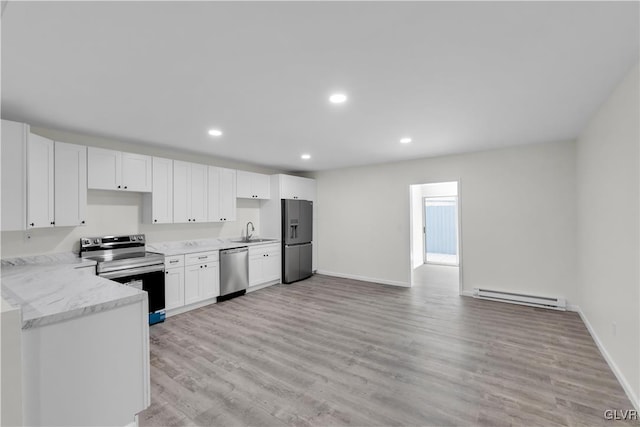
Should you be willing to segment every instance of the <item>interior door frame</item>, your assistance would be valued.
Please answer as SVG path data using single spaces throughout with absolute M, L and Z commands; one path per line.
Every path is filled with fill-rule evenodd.
M 423 264 L 450 266 L 460 266 L 460 259 L 459 252 L 460 254 L 459 221 L 459 198 L 457 194 L 456 196 L 422 196 L 422 217 L 423 231 L 422 235 L 423 243 Z M 455 199 L 456 228 L 456 239 L 458 262 L 457 264 L 452 264 L 433 262 L 429 262 L 427 259 L 427 250 L 426 227 L 426 203 L 428 199 L 441 199 L 446 197 L 453 198 Z
M 410 254 L 412 253 L 413 243 L 413 229 L 411 224 L 413 224 L 412 193 L 411 187 L 414 185 L 435 184 L 449 182 L 457 182 L 457 188 L 458 207 L 457 211 L 458 231 L 458 247 L 459 295 L 463 295 L 464 286 L 463 277 L 463 244 L 462 237 L 463 233 L 462 220 L 463 211 L 462 207 L 463 199 L 463 187 L 461 179 L 454 179 L 450 180 L 444 180 L 425 182 L 417 184 L 410 184 L 408 188 L 409 206 L 409 250 Z M 409 287 L 412 287 L 414 283 L 412 256 L 410 255 L 407 262 L 409 270 Z M 422 233 L 423 238 L 424 240 L 424 233 Z

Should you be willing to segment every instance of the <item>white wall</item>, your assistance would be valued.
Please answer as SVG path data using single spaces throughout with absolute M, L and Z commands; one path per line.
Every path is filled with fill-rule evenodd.
M 350 277 L 369 278 L 379 282 L 408 286 L 410 279 L 410 185 L 432 182 L 459 181 L 463 264 L 463 282 L 465 290 L 481 287 L 563 297 L 574 300 L 575 291 L 575 142 L 562 142 L 522 146 L 491 151 L 321 172 L 316 174 L 318 189 L 318 209 L 319 271 Z
M 411 233 L 412 237 L 411 246 L 411 260 L 412 268 L 416 268 L 420 266 L 424 263 L 424 255 L 423 250 L 424 244 L 424 240 L 422 232 L 423 222 L 422 191 L 422 185 L 413 185 L 410 187 L 411 197 Z
M 640 100 L 639 69 L 637 65 L 619 86 L 591 120 L 577 143 L 578 210 L 579 214 L 578 238 L 579 258 L 579 305 L 592 333 L 601 346 L 628 393 L 632 395 L 636 408 L 640 407 L 638 399 L 640 395 L 640 226 L 640 176 L 639 172 L 640 140 Z M 614 322 L 618 333 L 614 335 Z
M 82 227 L 73 227 L 38 229 L 31 230 L 27 233 L 21 231 L 1 232 L 1 249 L 2 257 L 6 258 L 15 256 L 79 250 L 79 238 L 85 236 L 100 236 L 110 234 L 118 234 L 145 233 L 149 243 L 164 241 L 224 237 L 239 237 L 248 221 L 252 221 L 256 227 L 256 236 L 260 233 L 260 201 L 238 198 L 237 221 L 224 223 L 168 224 L 155 225 L 142 223 L 142 193 L 133 193 L 97 190 L 88 190 L 87 225 Z M 130 143 L 91 136 L 40 128 L 32 127 L 31 132 L 56 140 L 90 146 L 94 146 L 219 166 L 271 174 L 279 172 L 249 164 L 240 163 L 218 158 L 185 152 Z M 30 239 L 25 238 L 26 233 L 30 235 Z
M 423 202 L 423 197 L 458 196 L 457 182 L 444 182 L 442 183 L 432 183 L 420 185 L 411 185 L 411 238 L 412 268 L 416 268 L 424 264 L 424 238 L 423 229 L 424 225 Z

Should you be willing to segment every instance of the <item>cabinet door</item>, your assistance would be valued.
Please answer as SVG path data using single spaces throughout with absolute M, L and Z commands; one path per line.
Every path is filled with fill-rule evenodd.
M 130 153 L 121 153 L 122 169 L 122 189 L 130 191 L 145 192 L 152 192 L 152 158 L 149 156 Z
M 207 217 L 209 222 L 218 222 L 223 221 L 220 204 L 220 191 L 221 175 L 222 168 L 210 166 L 208 168 L 208 202 Z
M 219 199 L 220 215 L 224 221 L 236 221 L 236 170 L 223 168 L 220 170 L 219 193 Z
M 187 223 L 190 218 L 190 203 L 191 199 L 190 182 L 190 163 L 179 161 L 173 161 L 173 223 Z
M 204 265 L 200 272 L 200 280 L 201 298 L 202 300 L 211 298 L 216 297 L 220 295 L 219 280 L 219 263 L 213 263 Z
M 236 173 L 236 198 L 254 198 L 255 195 L 252 191 L 252 179 L 253 173 L 245 171 L 238 170 Z
M 53 141 L 34 134 L 30 134 L 28 139 L 27 152 L 27 225 L 29 228 L 52 227 L 54 224 L 54 143 Z
M 167 310 L 179 307 L 184 306 L 185 302 L 185 269 L 181 267 L 179 268 L 173 268 L 165 270 L 165 307 Z
M 263 273 L 262 271 L 263 267 L 264 253 L 259 253 L 249 257 L 249 286 L 259 285 L 257 284 L 263 283 Z
M 278 280 L 280 279 L 281 271 L 281 258 L 279 252 L 266 252 L 263 263 L 263 283 Z
M 280 195 L 281 199 L 296 199 L 300 197 L 300 192 L 298 186 L 298 182 L 294 176 L 286 175 L 279 175 L 280 185 Z
M 0 191 L 2 212 L 1 213 L 1 227 L 2 231 L 17 230 L 24 230 L 26 226 L 27 215 L 26 206 L 27 191 L 26 184 L 26 140 L 28 132 L 28 125 L 21 123 L 2 120 L 1 137 L 0 141 L 1 149 L 1 187 Z
M 88 155 L 88 188 L 93 189 L 116 190 L 121 188 L 121 179 L 122 175 L 121 168 L 121 152 L 112 150 L 92 147 L 88 147 L 87 151 Z
M 55 226 L 77 226 L 85 223 L 87 204 L 87 147 L 55 141 L 54 168 L 55 183 L 54 188 Z
M 315 201 L 316 185 L 315 180 L 307 178 L 288 175 L 279 175 L 281 196 L 282 199 L 294 199 Z
M 202 269 L 202 265 L 194 265 L 185 267 L 184 294 L 184 304 L 186 305 L 197 302 L 201 300 L 200 279 Z
M 270 199 L 270 176 L 262 174 L 253 174 L 252 183 L 252 191 L 256 196 L 256 198 L 261 199 Z
M 173 223 L 173 160 L 154 157 L 152 161 L 152 171 L 151 220 L 153 224 L 166 223 Z
M 208 170 L 206 165 L 196 164 L 191 164 L 191 185 L 190 190 L 191 194 L 190 201 L 191 213 L 190 218 L 196 222 L 207 222 L 207 182 L 208 178 L 207 174 Z

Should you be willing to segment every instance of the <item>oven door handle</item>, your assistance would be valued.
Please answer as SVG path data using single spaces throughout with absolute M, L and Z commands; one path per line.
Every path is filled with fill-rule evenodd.
M 144 267 L 132 268 L 124 270 L 119 270 L 108 272 L 100 272 L 99 276 L 107 279 L 120 278 L 124 277 L 156 272 L 160 272 L 164 271 L 164 267 L 163 263 L 158 265 Z

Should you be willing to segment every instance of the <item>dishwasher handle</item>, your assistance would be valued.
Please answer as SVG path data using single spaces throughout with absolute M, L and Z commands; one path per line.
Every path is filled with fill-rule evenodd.
M 224 254 L 231 254 L 235 253 L 246 252 L 248 251 L 248 247 L 238 247 L 240 248 L 235 248 L 222 250 L 220 251 L 221 255 Z

